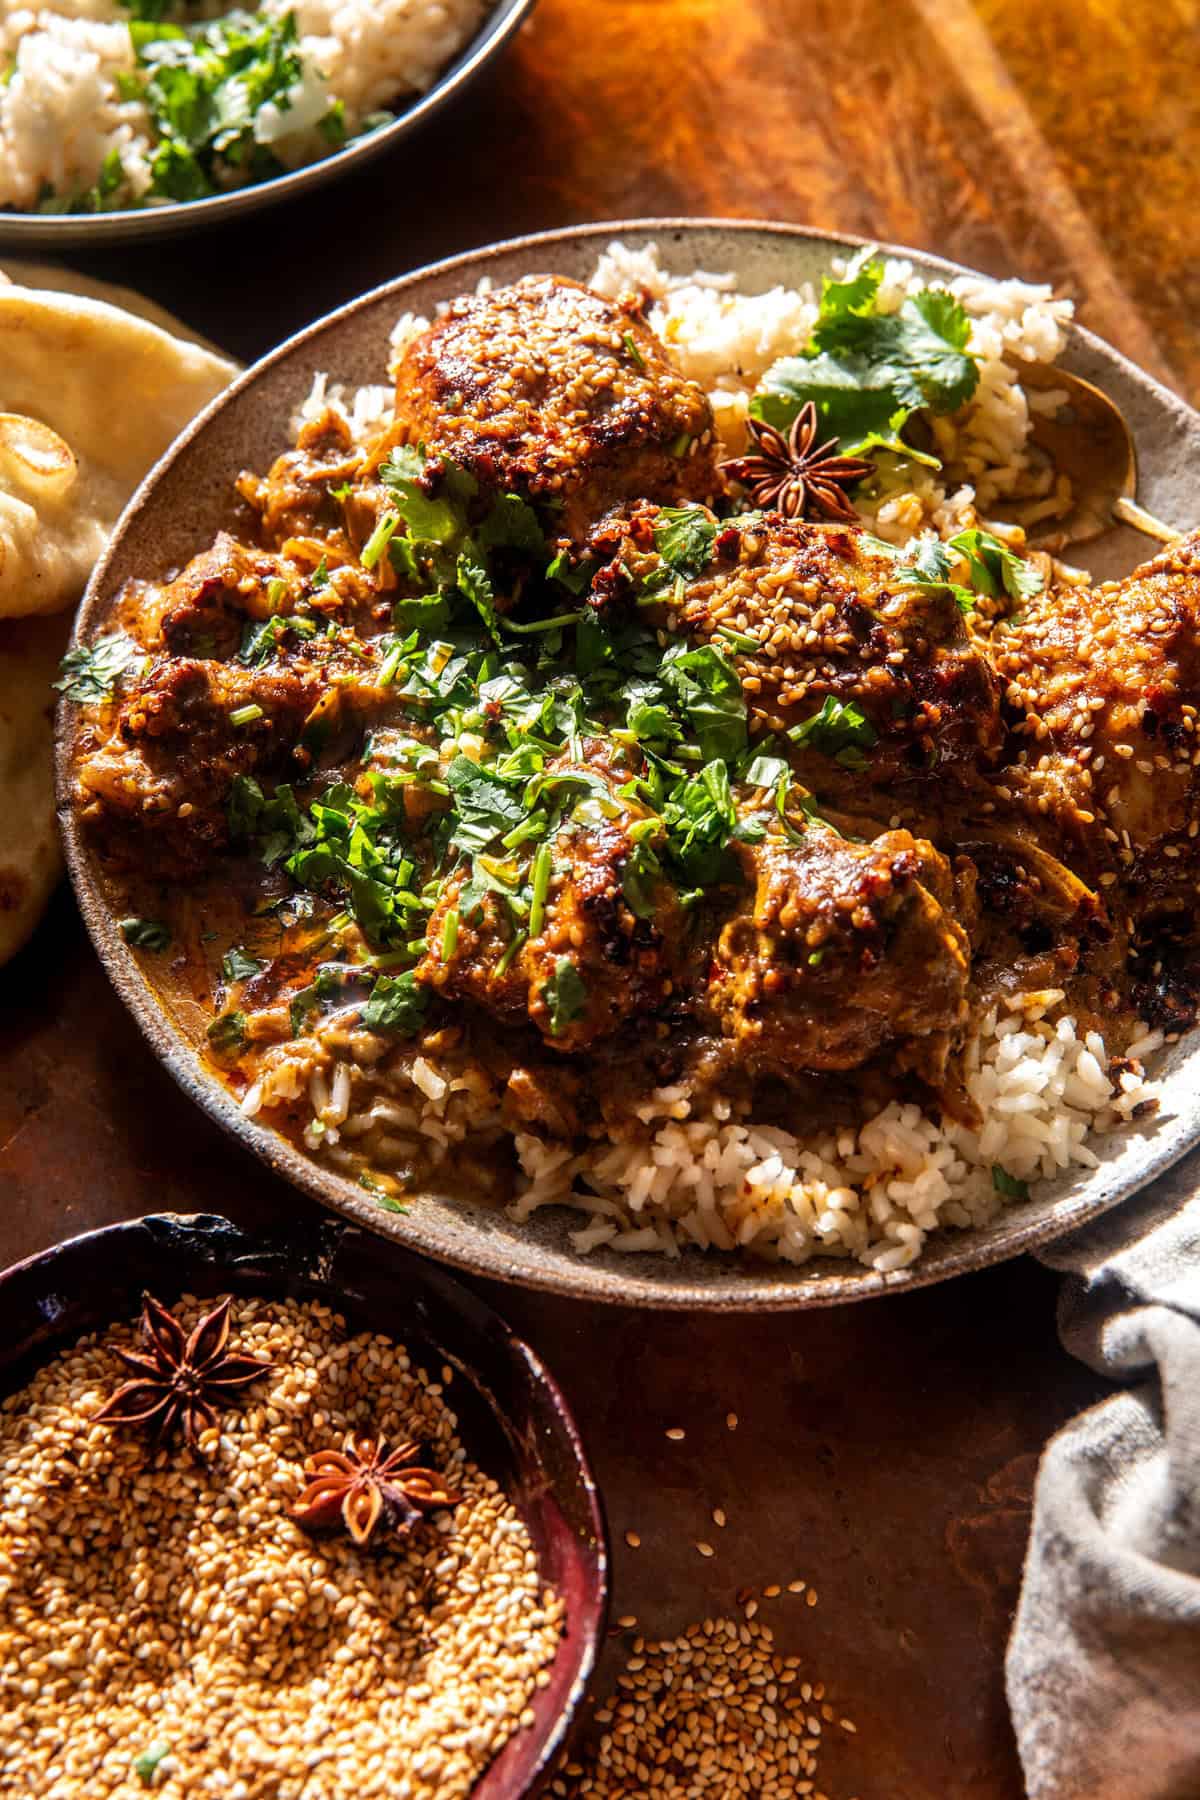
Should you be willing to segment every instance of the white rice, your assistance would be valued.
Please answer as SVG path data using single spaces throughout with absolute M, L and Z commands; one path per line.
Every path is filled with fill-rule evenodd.
M 520 1173 L 510 1215 L 520 1222 L 547 1205 L 571 1208 L 583 1217 L 574 1248 L 678 1255 L 688 1247 L 800 1264 L 814 1257 L 850 1257 L 883 1276 L 914 1263 L 932 1230 L 983 1226 L 1028 1183 L 1098 1162 L 1088 1140 L 1154 1111 L 1159 1103 L 1140 1063 L 1163 1044 L 1163 1033 L 1139 1027 L 1124 1059 L 1112 1068 L 1104 1040 L 1062 1011 L 1062 990 L 1015 997 L 986 1016 L 966 1053 L 965 1084 L 982 1117 L 978 1131 L 930 1116 L 913 1104 L 891 1103 L 859 1129 L 804 1135 L 744 1118 L 720 1095 L 699 1103 L 686 1084 L 647 1095 L 629 1132 L 568 1145 L 527 1132 L 514 1135 Z M 1043 287 L 971 276 L 950 284 L 972 319 L 970 346 L 981 362 L 977 393 L 959 415 L 934 422 L 942 471 L 895 463 L 868 510 L 874 528 L 898 543 L 928 528 L 947 536 L 980 518 L 1019 543 L 1021 517 L 1066 504 L 1053 473 L 1029 451 L 1029 403 L 1018 378 L 1020 361 L 1050 363 L 1061 352 L 1072 307 Z M 313 1114 L 306 1142 L 348 1173 L 430 1159 L 445 1163 L 466 1140 L 504 1139 L 498 1092 L 482 1071 L 442 1069 L 359 1033 L 353 1047 L 353 1096 L 344 1114 L 332 1102 L 348 1046 L 332 1035 L 275 1049 L 244 1105 L 250 1112 L 293 1098 L 306 1077 Z M 688 374 L 708 388 L 726 447 L 741 447 L 750 394 L 771 362 L 802 347 L 816 315 L 817 298 L 809 287 L 743 295 L 731 274 L 669 275 L 653 246 L 635 250 L 614 242 L 601 259 L 591 284 L 611 296 L 642 287 L 654 298 L 648 319 Z M 391 416 L 388 389 L 345 390 L 321 375 L 293 424 L 335 405 L 364 438 Z M 880 304 L 893 309 L 924 282 L 907 262 L 887 260 Z M 390 372 L 426 319 L 405 313 L 393 331 Z M 321 1068 L 301 1076 L 305 1055 Z
M 0 0 L 0 72 L 12 64 L 11 77 L 0 88 L 0 206 L 31 210 L 47 191 L 69 198 L 95 186 L 108 157 L 115 151 L 132 195 L 141 197 L 150 185 L 154 141 L 151 117 L 141 102 L 121 100 L 119 78 L 134 73 L 128 11 L 119 0 L 46 0 L 42 6 L 15 6 Z M 263 108 L 256 121 L 256 135 L 289 167 L 327 155 L 330 146 L 315 128 L 331 97 L 343 101 L 348 131 L 355 133 L 381 107 L 427 90 L 443 67 L 477 30 L 487 10 L 487 0 L 262 0 L 261 12 L 296 16 L 304 75 L 289 93 L 289 106 Z M 183 18 L 213 17 L 233 8 L 205 0 L 172 11 Z

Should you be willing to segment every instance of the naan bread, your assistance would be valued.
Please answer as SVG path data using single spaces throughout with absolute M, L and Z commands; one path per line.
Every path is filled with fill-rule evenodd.
M 54 612 L 75 604 L 121 510 L 141 479 L 182 428 L 235 375 L 236 365 L 211 351 L 173 336 L 161 327 L 98 300 L 0 283 L 0 618 Z
M 70 632 L 65 610 L 75 605 L 125 503 L 146 472 L 181 429 L 235 375 L 237 366 L 138 297 L 63 274 L 9 266 L 9 271 L 40 285 L 23 285 L 0 272 L 0 965 L 20 948 L 35 926 L 63 870 L 54 811 L 52 756 L 53 681 Z M 67 280 L 86 286 L 84 294 L 60 291 Z M 111 296 L 130 299 L 130 311 L 111 303 Z
M 79 296 L 105 302 L 158 326 L 172 336 L 207 350 L 222 360 L 224 355 L 220 348 L 163 307 L 133 289 L 53 265 L 6 259 L 0 267 L 0 284 L 11 283 L 27 288 Z
M 70 618 L 63 616 L 40 619 L 0 620 L 0 965 L 7 961 L 29 938 L 63 870 L 55 817 L 52 754 L 53 682 L 69 637 Z

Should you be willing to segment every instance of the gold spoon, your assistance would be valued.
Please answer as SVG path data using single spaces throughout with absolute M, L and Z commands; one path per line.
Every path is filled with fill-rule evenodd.
M 1031 540 L 1031 548 L 1056 549 L 1096 538 L 1117 523 L 1127 525 L 1163 543 L 1175 542 L 1184 534 L 1154 517 L 1136 502 L 1137 466 L 1135 445 L 1128 425 L 1118 406 L 1095 385 L 1054 366 L 1020 364 L 1019 379 L 1024 390 L 1035 392 L 1059 391 L 1066 396 L 1053 413 L 1030 410 L 1030 438 L 1070 480 L 1073 496 L 1072 509 L 1064 517 L 1045 521 L 1041 537 Z

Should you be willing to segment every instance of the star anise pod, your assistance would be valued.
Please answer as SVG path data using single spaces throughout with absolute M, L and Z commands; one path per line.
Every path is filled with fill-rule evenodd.
M 335 1530 L 343 1525 L 357 1545 L 365 1546 L 382 1518 L 398 1536 L 405 1536 L 426 1512 L 455 1505 L 461 1497 L 448 1489 L 442 1476 L 432 1469 L 414 1464 L 420 1450 L 415 1442 L 405 1442 L 388 1454 L 384 1437 L 349 1434 L 342 1451 L 322 1450 L 308 1457 L 303 1468 L 309 1483 L 292 1509 L 292 1517 L 307 1531 Z
M 813 513 L 852 524 L 858 515 L 845 490 L 872 473 L 872 464 L 860 458 L 839 455 L 837 437 L 816 445 L 818 422 L 815 404 L 809 400 L 797 413 L 786 438 L 766 421 L 751 418 L 747 422 L 755 453 L 722 461 L 721 471 L 747 487 L 756 506 L 776 508 L 790 518 L 803 518 Z
M 95 1416 L 97 1422 L 118 1426 L 156 1422 L 160 1440 L 181 1422 L 186 1443 L 194 1449 L 202 1431 L 218 1424 L 217 1403 L 264 1376 L 274 1366 L 266 1359 L 228 1352 L 231 1300 L 228 1296 L 200 1319 L 189 1335 L 163 1305 L 146 1292 L 140 1323 L 145 1352 L 114 1351 L 135 1378 L 121 1385 Z

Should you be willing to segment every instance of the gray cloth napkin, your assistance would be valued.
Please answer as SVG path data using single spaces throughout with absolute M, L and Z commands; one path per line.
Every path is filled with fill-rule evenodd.
M 1138 1198 L 1043 1252 L 1044 1262 L 1069 1274 L 1060 1300 L 1060 1332 L 1067 1349 L 1123 1388 L 1069 1424 L 1049 1443 L 1039 1471 L 1023 1587 L 1007 1658 L 1008 1695 L 1030 1800 L 1200 1800 L 1200 1193 L 1200 1157 L 1194 1156 Z

